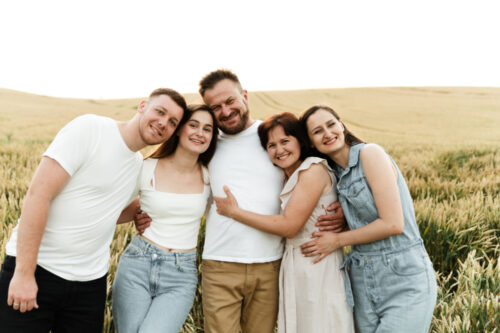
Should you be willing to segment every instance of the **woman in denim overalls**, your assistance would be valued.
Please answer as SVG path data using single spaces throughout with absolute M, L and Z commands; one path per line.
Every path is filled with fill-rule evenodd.
M 346 295 L 348 303 L 354 307 L 355 322 L 358 332 L 428 332 L 432 318 L 437 296 L 437 285 L 432 264 L 425 249 L 417 227 L 411 196 L 401 173 L 391 158 L 380 146 L 364 143 L 347 130 L 336 113 L 328 106 L 314 106 L 306 111 L 300 121 L 306 127 L 312 146 L 334 162 L 334 171 L 338 179 L 338 196 L 350 230 L 337 234 L 326 232 L 319 232 L 314 235 L 318 238 L 303 245 L 303 253 L 307 256 L 315 256 L 331 252 L 342 246 L 352 245 L 352 252 L 347 255 L 342 266 L 350 272 L 346 281 Z

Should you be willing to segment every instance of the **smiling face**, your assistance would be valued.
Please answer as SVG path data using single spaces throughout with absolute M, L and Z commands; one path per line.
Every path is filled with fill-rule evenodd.
M 150 98 L 148 101 L 143 101 L 140 103 L 138 111 L 140 115 L 139 126 L 139 134 L 143 142 L 147 145 L 153 145 L 161 143 L 170 138 L 174 132 L 183 115 L 183 110 L 169 95 L 159 95 Z
M 327 155 L 333 154 L 346 147 L 344 132 L 344 127 L 341 121 L 336 118 L 333 114 L 323 109 L 319 109 L 308 117 L 306 124 L 308 136 L 313 146 L 320 152 Z
M 301 150 L 299 141 L 293 136 L 286 134 L 282 126 L 276 126 L 268 131 L 268 140 L 266 148 L 270 159 L 274 164 L 283 169 L 288 177 L 294 172 L 301 163 L 300 158 Z
M 203 97 L 204 101 L 214 112 L 219 127 L 224 133 L 231 134 L 237 134 L 250 126 L 249 117 L 249 113 L 247 101 L 247 92 L 241 89 L 238 84 L 228 79 L 223 79 L 216 84 L 213 88 L 206 90 Z
M 182 147 L 187 150 L 200 154 L 204 153 L 208 149 L 213 135 L 214 127 L 212 116 L 206 111 L 201 110 L 193 113 L 190 118 L 182 127 L 179 132 L 179 147 Z

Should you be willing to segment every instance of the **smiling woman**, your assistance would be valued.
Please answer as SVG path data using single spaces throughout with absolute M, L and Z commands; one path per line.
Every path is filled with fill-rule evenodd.
M 436 302 L 437 288 L 434 270 L 421 238 L 416 221 L 412 198 L 403 176 L 390 156 L 378 145 L 364 143 L 347 130 L 336 112 L 328 106 L 320 105 L 307 109 L 300 119 L 314 148 L 333 162 L 333 169 L 338 180 L 338 195 L 350 230 L 336 234 L 322 232 L 314 233 L 315 239 L 302 246 L 302 251 L 306 257 L 320 256 L 316 261 L 344 246 L 352 245 L 352 252 L 347 255 L 342 268 L 348 271 L 346 287 L 347 300 L 354 309 L 357 330 L 362 333 L 379 331 L 390 332 L 428 332 Z
M 217 133 L 215 118 L 210 108 L 204 105 L 189 105 L 175 134 L 145 160 L 139 181 L 140 197 L 124 210 L 118 222 L 130 221 L 139 208 L 146 212 L 152 220 L 150 227 L 142 234 L 135 236 L 121 257 L 113 286 L 113 315 L 118 332 L 157 331 L 177 333 L 182 326 L 193 303 L 197 284 L 196 245 L 201 219 L 206 209 L 210 188 L 206 166 L 215 152 Z M 175 121 L 170 110 L 162 108 L 153 108 L 159 116 L 151 124 L 152 128 L 162 130 L 163 120 Z
M 261 215 L 239 208 L 236 199 L 226 187 L 227 198 L 214 197 L 218 213 L 232 218 L 242 223 L 266 232 L 286 237 L 285 248 L 281 264 L 279 283 L 279 299 L 278 332 L 312 332 L 325 333 L 330 332 L 349 333 L 354 332 L 352 312 L 346 301 L 344 283 L 344 274 L 339 268 L 343 258 L 343 250 L 339 249 L 316 265 L 312 265 L 314 259 L 304 257 L 300 251 L 300 245 L 312 240 L 311 236 L 317 229 L 316 224 L 318 217 L 326 214 L 325 208 L 337 200 L 335 176 L 324 159 L 308 156 L 307 138 L 296 116 L 287 112 L 270 116 L 261 124 L 258 131 L 261 144 L 267 151 L 270 159 L 277 166 L 283 169 L 287 176 L 287 180 L 280 194 L 281 206 L 281 215 Z

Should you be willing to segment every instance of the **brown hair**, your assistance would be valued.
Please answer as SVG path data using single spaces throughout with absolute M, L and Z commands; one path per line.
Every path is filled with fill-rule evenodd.
M 319 110 L 324 110 L 332 114 L 336 118 L 341 121 L 340 117 L 331 107 L 324 105 L 316 105 L 309 108 L 302 114 L 300 118 L 300 122 L 303 128 L 307 132 L 307 121 L 310 116 Z M 364 143 L 364 141 L 360 139 L 347 129 L 346 125 L 342 122 L 344 129 L 343 134 L 344 132 L 345 141 L 348 146 L 352 146 L 360 143 Z M 314 147 L 312 151 L 315 155 L 321 155 Z M 307 137 L 308 146 L 312 146 L 311 145 L 308 135 L 307 134 Z
M 174 90 L 169 88 L 156 88 L 149 96 L 149 98 L 151 98 L 162 95 L 166 95 L 170 97 L 177 105 L 183 109 L 184 113 L 185 113 L 187 107 L 186 102 L 184 98 L 181 94 Z
M 214 113 L 208 106 L 201 104 L 194 104 L 192 105 L 188 105 L 184 114 L 175 131 L 170 138 L 158 147 L 149 157 L 156 158 L 161 158 L 166 157 L 174 153 L 178 145 L 179 141 L 179 136 L 177 135 L 181 127 L 185 125 L 196 111 L 204 111 L 209 113 L 212 119 L 213 124 L 212 137 L 209 146 L 206 151 L 199 155 L 198 160 L 201 163 L 205 166 L 207 166 L 213 156 L 215 152 L 218 134 L 218 129 Z
M 203 98 L 206 91 L 213 88 L 216 84 L 225 79 L 227 79 L 235 83 L 241 92 L 242 88 L 239 80 L 236 74 L 229 70 L 225 69 L 220 69 L 211 72 L 203 77 L 199 84 L 199 93 Z
M 258 133 L 261 144 L 266 151 L 269 138 L 268 137 L 270 130 L 278 126 L 282 127 L 286 135 L 295 137 L 298 141 L 300 145 L 301 150 L 299 159 L 302 161 L 310 155 L 309 147 L 308 144 L 307 135 L 299 120 L 296 115 L 289 112 L 284 112 L 272 115 L 259 125 L 258 129 Z

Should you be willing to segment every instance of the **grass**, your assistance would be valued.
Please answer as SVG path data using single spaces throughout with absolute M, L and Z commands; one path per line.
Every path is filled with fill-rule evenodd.
M 379 143 L 392 155 L 402 171 L 412 194 L 419 228 L 437 273 L 439 286 L 438 299 L 431 328 L 431 332 L 499 332 L 500 269 L 498 264 L 500 227 L 500 88 L 416 88 L 385 88 L 331 89 L 299 91 L 250 92 L 251 112 L 255 118 L 262 118 L 271 113 L 285 110 L 299 113 L 314 104 L 328 104 L 337 109 L 349 128 L 366 140 Z M 124 120 L 132 116 L 139 99 L 119 100 L 97 100 L 59 99 L 0 89 L 0 260 L 5 257 L 5 245 L 20 214 L 23 199 L 41 155 L 59 129 L 72 118 L 83 113 L 96 113 Z M 118 226 L 112 243 L 108 287 L 109 293 L 119 256 L 135 232 L 130 224 Z M 202 296 L 198 289 L 194 306 L 183 328 L 183 332 L 203 332 Z M 105 324 L 105 333 L 114 331 L 110 313 L 111 301 L 108 293 Z M 196 95 L 187 95 L 189 102 L 200 101 Z M 204 232 L 200 232 L 200 250 L 203 244 Z

